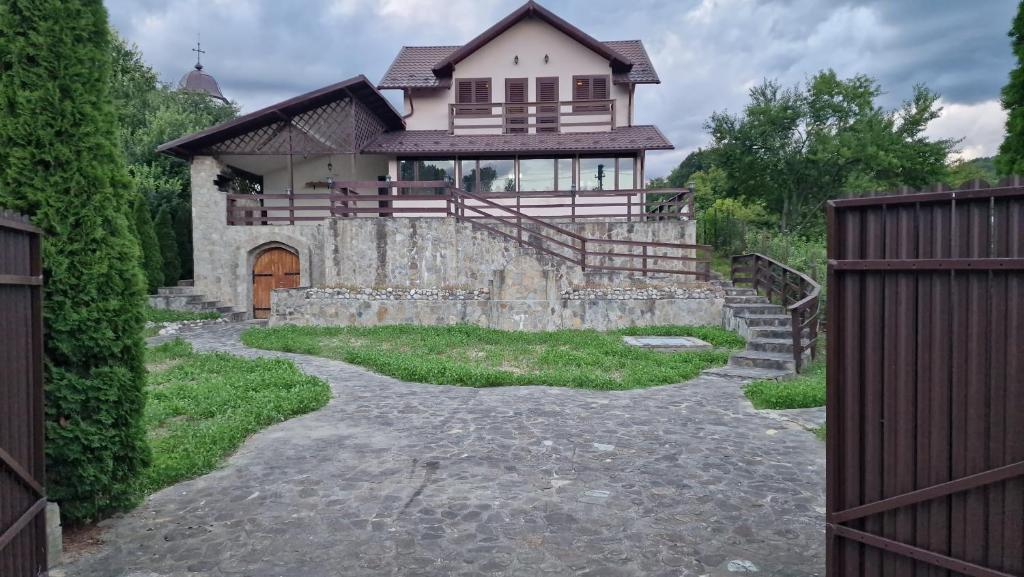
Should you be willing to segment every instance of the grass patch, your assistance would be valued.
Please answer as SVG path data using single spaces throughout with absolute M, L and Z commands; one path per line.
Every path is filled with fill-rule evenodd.
M 716 327 L 652 327 L 607 332 L 568 330 L 548 332 L 503 331 L 466 325 L 438 327 L 405 325 L 374 327 L 309 327 L 289 326 L 249 329 L 242 334 L 242 342 L 251 347 L 327 357 L 366 367 L 377 372 L 407 381 L 477 387 L 516 385 L 541 385 L 613 390 L 633 389 L 675 383 L 692 378 L 703 369 L 726 364 L 731 349 L 741 348 L 745 342 L 735 334 Z M 720 348 L 715 350 L 680 353 L 661 353 L 624 345 L 622 336 L 637 334 L 668 336 L 696 336 Z
M 722 256 L 717 254 L 712 255 L 711 267 L 712 271 L 719 273 L 725 279 L 731 279 L 731 265 L 732 267 L 731 257 Z
M 770 380 L 753 381 L 744 388 L 744 393 L 756 409 L 789 409 L 819 407 L 824 406 L 826 401 L 826 365 L 823 359 L 810 364 L 805 372 L 792 379 L 780 381 Z
M 812 431 L 818 439 L 824 442 L 827 434 L 825 425 L 817 428 Z
M 145 321 L 156 323 L 174 322 L 204 320 L 213 320 L 221 318 L 221 314 L 215 311 L 205 312 L 182 311 L 165 309 L 157 309 L 147 305 L 145 316 Z
M 212 471 L 250 435 L 268 426 L 325 406 L 331 396 L 328 385 L 320 379 L 302 374 L 290 361 L 273 359 L 246 359 L 222 353 L 195 353 L 187 342 L 178 339 L 148 349 L 146 360 L 149 373 L 144 423 L 152 453 L 152 464 L 139 476 L 137 492 L 142 497 L 169 485 Z

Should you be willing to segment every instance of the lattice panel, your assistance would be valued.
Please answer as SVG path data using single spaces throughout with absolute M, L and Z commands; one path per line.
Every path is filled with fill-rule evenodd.
M 356 102 L 353 108 L 354 124 L 354 148 L 353 152 L 360 150 L 367 144 L 386 131 L 386 126 L 378 117 L 369 110 L 360 102 Z
M 350 99 L 345 99 L 334 101 L 299 115 L 292 119 L 290 130 L 288 121 L 281 121 L 249 132 L 213 145 L 206 150 L 209 154 L 229 154 L 302 155 L 356 152 L 355 139 L 352 128 L 353 107 Z

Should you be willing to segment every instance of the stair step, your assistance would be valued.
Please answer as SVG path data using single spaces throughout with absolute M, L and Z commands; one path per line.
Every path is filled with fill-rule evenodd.
M 755 351 L 744 351 L 731 355 L 729 362 L 729 366 L 748 367 L 795 372 L 795 361 L 792 354 L 779 353 Z
M 766 338 L 756 337 L 747 340 L 747 349 L 751 351 L 782 353 L 792 355 L 793 351 L 793 345 L 792 338 Z
M 770 379 L 779 380 L 788 378 L 793 376 L 793 372 L 785 370 L 777 370 L 748 367 L 730 366 L 725 366 L 712 369 L 707 369 L 702 373 L 716 376 L 734 379 L 751 380 L 766 380 Z
M 757 295 L 733 295 L 727 294 L 725 298 L 725 303 L 730 305 L 737 304 L 770 304 L 769 300 L 765 297 Z
M 216 311 L 223 314 L 229 313 L 235 311 L 235 307 L 234 307 L 230 305 L 224 305 L 216 307 Z
M 790 327 L 792 322 L 791 317 L 786 315 L 743 315 L 743 318 L 748 327 L 752 328 L 759 327 Z
M 159 287 L 156 294 L 162 296 L 172 296 L 187 295 L 192 293 L 192 287 L 178 286 L 172 287 Z
M 736 287 L 728 286 L 725 290 L 726 294 L 730 296 L 753 296 L 757 294 L 752 288 L 742 287 Z
M 792 340 L 792 330 L 791 326 L 788 322 L 784 327 L 758 327 L 750 328 L 750 340 L 763 339 L 781 339 Z M 809 337 L 809 329 L 804 329 L 804 337 Z
M 248 316 L 247 311 L 233 310 L 221 316 L 229 321 L 234 322 L 238 322 L 246 320 Z
M 779 305 L 759 303 L 741 303 L 728 305 L 738 316 L 749 315 L 779 315 L 785 312 L 785 308 Z

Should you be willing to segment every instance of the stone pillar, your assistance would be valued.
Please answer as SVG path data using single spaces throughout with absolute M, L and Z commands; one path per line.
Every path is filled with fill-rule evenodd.
M 48 502 L 46 508 L 45 512 L 47 544 L 47 566 L 51 569 L 56 567 L 62 564 L 63 557 L 62 536 L 62 527 L 60 516 L 59 505 L 55 502 Z
M 194 272 L 194 281 L 195 291 L 212 299 L 231 301 L 230 295 L 221 295 L 223 283 L 222 277 L 229 272 L 223 265 L 225 243 L 227 202 L 225 193 L 218 190 L 214 181 L 224 168 L 223 164 L 212 156 L 196 156 L 191 163 L 191 184 Z

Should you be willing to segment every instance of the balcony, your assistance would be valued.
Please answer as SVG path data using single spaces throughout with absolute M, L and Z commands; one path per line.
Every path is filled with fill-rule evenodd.
M 532 134 L 586 132 L 607 132 L 615 128 L 615 100 L 603 100 L 509 103 L 459 103 L 449 104 L 449 135 Z

